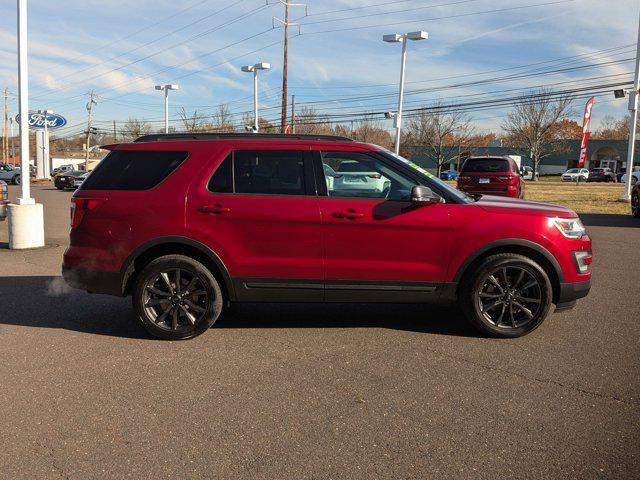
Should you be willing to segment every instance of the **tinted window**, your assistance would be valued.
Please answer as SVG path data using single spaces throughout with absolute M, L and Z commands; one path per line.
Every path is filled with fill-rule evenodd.
M 188 157 L 188 152 L 162 151 L 121 151 L 111 151 L 100 163 L 82 184 L 81 190 L 145 190 L 155 187 L 180 165 Z
M 483 159 L 469 159 L 463 164 L 462 172 L 509 172 L 509 163 L 507 160 L 503 159 L 481 158 Z
M 233 159 L 232 154 L 229 154 L 218 167 L 211 178 L 207 186 L 208 190 L 212 192 L 223 193 L 233 193 L 233 165 L 232 163 Z
M 412 188 L 417 183 L 397 172 L 380 160 L 358 152 L 322 152 L 323 169 L 327 186 L 328 195 L 332 197 L 351 197 L 374 198 L 403 201 L 409 200 Z
M 269 194 L 278 195 L 305 195 L 304 165 L 302 152 L 296 151 L 235 151 L 233 158 L 233 176 L 235 184 L 235 193 Z

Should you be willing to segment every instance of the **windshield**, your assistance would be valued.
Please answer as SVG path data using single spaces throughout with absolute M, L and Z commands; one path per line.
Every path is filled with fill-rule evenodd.
M 450 194 L 464 203 L 470 203 L 474 200 L 470 196 L 454 188 L 430 173 L 418 165 L 393 152 L 383 149 L 383 153 L 399 161 L 408 166 L 423 176 L 429 179 L 437 188 Z
M 567 173 L 578 173 L 578 169 L 571 169 L 566 172 Z

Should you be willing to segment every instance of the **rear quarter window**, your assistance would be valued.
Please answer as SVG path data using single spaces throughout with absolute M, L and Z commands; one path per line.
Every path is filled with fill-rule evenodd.
M 86 179 L 81 186 L 81 190 L 147 190 L 156 186 L 171 174 L 188 156 L 188 152 L 180 151 L 139 151 L 116 150 L 109 153 Z

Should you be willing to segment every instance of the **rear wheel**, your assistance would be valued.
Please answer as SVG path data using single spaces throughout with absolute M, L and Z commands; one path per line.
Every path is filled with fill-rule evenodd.
M 465 279 L 461 287 L 461 304 L 466 317 L 482 333 L 494 337 L 512 338 L 527 334 L 539 326 L 549 313 L 552 300 L 552 287 L 548 276 L 541 266 L 526 256 L 509 253 L 487 256 Z
M 640 218 L 640 195 L 637 190 L 632 193 L 631 199 L 631 203 L 632 213 L 633 217 L 638 218 Z
M 222 309 L 223 301 L 221 290 L 217 280 L 205 266 L 192 258 L 180 255 L 167 255 L 154 260 L 145 267 L 137 279 L 133 295 L 133 303 L 138 319 L 149 333 L 158 338 L 169 340 L 179 340 L 191 338 L 201 334 L 212 326 L 218 318 Z
M 16 175 L 13 180 L 14 185 L 20 185 L 21 183 L 21 177 L 20 175 Z

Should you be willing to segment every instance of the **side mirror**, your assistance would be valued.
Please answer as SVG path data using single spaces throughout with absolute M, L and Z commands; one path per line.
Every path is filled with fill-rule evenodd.
M 411 195 L 411 202 L 415 204 L 428 204 L 441 203 L 442 199 L 432 191 L 429 187 L 418 185 L 412 188 Z

